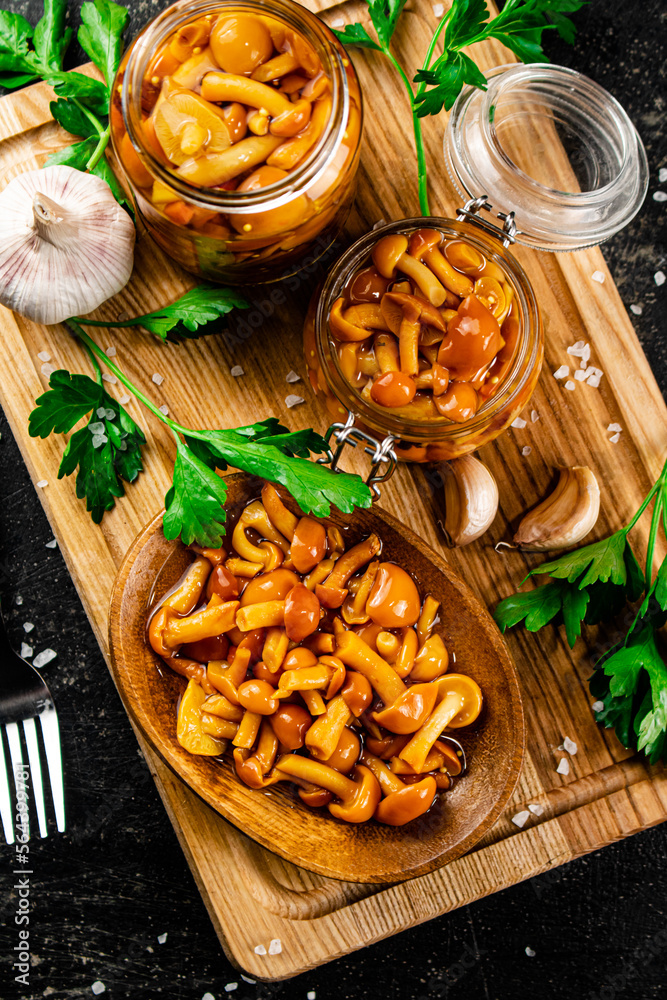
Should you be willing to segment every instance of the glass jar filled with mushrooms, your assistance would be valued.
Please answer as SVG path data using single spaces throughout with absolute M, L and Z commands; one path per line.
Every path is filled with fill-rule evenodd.
M 235 284 L 276 279 L 296 271 L 305 253 L 317 260 L 341 229 L 352 202 L 359 156 L 362 110 L 358 80 L 348 57 L 327 26 L 302 6 L 289 0 L 236 3 L 223 0 L 179 1 L 154 19 L 138 36 L 123 60 L 114 87 L 110 116 L 113 144 L 142 219 L 158 244 L 187 270 L 211 279 Z
M 354 413 L 358 425 L 382 437 L 393 435 L 398 459 L 421 462 L 451 459 L 473 451 L 505 430 L 525 406 L 538 380 L 543 354 L 543 333 L 534 294 L 524 271 L 498 239 L 466 222 L 433 217 L 394 222 L 361 238 L 336 263 L 306 320 L 304 344 L 310 379 L 316 393 L 322 393 L 331 416 L 339 421 Z

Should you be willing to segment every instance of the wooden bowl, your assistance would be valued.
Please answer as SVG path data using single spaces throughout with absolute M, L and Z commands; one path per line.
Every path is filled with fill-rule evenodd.
M 350 545 L 375 530 L 383 540 L 383 557 L 400 564 L 416 576 L 423 594 L 430 593 L 442 602 L 442 623 L 439 630 L 456 656 L 455 670 L 475 678 L 484 693 L 484 709 L 474 726 L 454 733 L 465 748 L 469 769 L 426 815 L 399 829 L 371 822 L 357 826 L 336 820 L 325 810 L 312 810 L 303 804 L 290 786 L 280 783 L 264 792 L 252 790 L 238 780 L 229 756 L 219 759 L 190 755 L 176 740 L 176 705 L 186 681 L 168 670 L 146 643 L 145 631 L 148 609 L 180 576 L 192 557 L 179 541 L 166 541 L 162 531 L 162 513 L 153 519 L 135 541 L 121 566 L 112 596 L 110 612 L 110 650 L 115 681 L 128 712 L 157 753 L 205 802 L 258 843 L 289 861 L 319 874 L 347 881 L 374 883 L 396 882 L 427 873 L 468 852 L 496 820 L 513 791 L 520 772 L 525 740 L 522 704 L 514 667 L 494 622 L 464 582 L 419 537 L 379 507 L 347 515 L 335 512 L 329 520 L 340 527 Z M 245 473 L 228 476 L 228 531 L 245 504 L 259 496 L 262 481 Z

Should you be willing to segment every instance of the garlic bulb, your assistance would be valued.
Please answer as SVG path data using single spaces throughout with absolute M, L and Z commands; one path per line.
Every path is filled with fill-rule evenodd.
M 580 542 L 594 526 L 598 518 L 600 505 L 600 491 L 595 475 L 588 467 L 571 467 L 560 470 L 559 480 L 553 492 L 522 519 L 513 540 L 518 548 L 529 551 L 543 551 L 567 548 Z
M 453 546 L 461 546 L 476 540 L 489 528 L 497 513 L 499 498 L 498 487 L 493 476 L 483 463 L 470 454 L 443 464 L 446 514 L 444 528 Z
M 38 323 L 53 324 L 77 315 L 87 314 L 125 286 L 132 272 L 135 229 L 132 220 L 115 199 L 108 184 L 100 178 L 63 165 L 58 165 L 17 175 L 0 194 L 0 303 Z

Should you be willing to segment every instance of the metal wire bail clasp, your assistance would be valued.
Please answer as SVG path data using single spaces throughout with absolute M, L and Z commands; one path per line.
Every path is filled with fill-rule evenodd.
M 324 437 L 331 450 L 330 468 L 334 471 L 343 471 L 338 468 L 339 461 L 346 445 L 356 448 L 359 443 L 363 446 L 365 453 L 371 456 L 372 464 L 369 474 L 365 481 L 370 487 L 376 500 L 380 497 L 380 491 L 377 484 L 387 481 L 393 473 L 397 463 L 397 457 L 394 447 L 396 438 L 389 433 L 381 442 L 372 435 L 356 427 L 354 414 L 349 412 L 345 423 L 333 423 L 328 429 Z M 335 451 L 331 446 L 332 437 L 335 443 Z M 319 459 L 323 464 L 329 459 Z
M 516 224 L 514 211 L 507 213 L 498 213 L 497 218 L 503 221 L 503 229 L 479 215 L 481 210 L 491 212 L 493 207 L 488 200 L 488 195 L 482 195 L 474 199 L 469 200 L 462 209 L 457 209 L 457 220 L 469 222 L 499 238 L 504 247 L 508 247 L 514 243 L 519 232 Z

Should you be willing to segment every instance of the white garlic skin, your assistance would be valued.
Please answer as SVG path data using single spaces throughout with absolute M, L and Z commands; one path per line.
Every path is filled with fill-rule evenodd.
M 61 322 L 70 317 L 88 314 L 125 286 L 132 272 L 135 235 L 135 227 L 127 212 L 116 201 L 108 185 L 100 178 L 63 165 L 56 165 L 18 175 L 0 192 L 0 303 L 31 320 L 47 325 Z
M 563 549 L 576 545 L 592 530 L 599 516 L 600 504 L 600 489 L 595 475 L 588 467 L 574 466 L 560 470 L 558 483 L 550 494 L 521 520 L 513 540 L 515 546 L 525 551 L 546 551 Z

